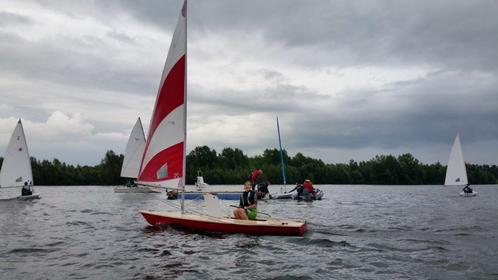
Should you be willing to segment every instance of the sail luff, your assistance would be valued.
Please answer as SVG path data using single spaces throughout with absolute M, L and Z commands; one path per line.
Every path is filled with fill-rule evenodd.
M 444 186 L 460 186 L 467 185 L 468 183 L 467 173 L 462 151 L 461 146 L 459 135 L 457 135 L 452 146 L 447 166 L 445 181 Z
M 281 165 L 281 169 L 283 180 L 284 185 L 286 185 L 286 179 L 285 164 L 284 157 L 281 140 L 281 136 L 280 132 L 278 116 L 277 115 L 276 121 L 277 119 L 277 128 L 279 144 L 280 152 Z
M 183 162 L 183 168 L 181 184 L 182 184 L 181 189 L 181 209 L 182 215 L 184 212 L 185 196 L 186 174 L 186 155 L 187 133 L 187 76 L 187 33 L 188 29 L 187 28 L 187 0 L 185 0 L 182 9 L 182 16 L 185 17 L 185 35 L 184 39 L 185 45 L 185 57 L 184 80 L 184 129 Z
M 22 124 L 21 119 L 18 120 L 18 121 L 21 127 L 22 138 L 23 136 L 26 151 L 26 155 L 28 162 L 28 166 L 29 180 L 31 185 L 34 185 L 33 174 L 32 170 L 31 161 L 29 154 L 29 150 L 24 130 Z

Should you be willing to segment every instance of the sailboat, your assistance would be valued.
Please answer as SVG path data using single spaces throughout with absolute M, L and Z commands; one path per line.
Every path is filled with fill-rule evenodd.
M 114 188 L 116 193 L 160 193 L 160 191 L 151 187 L 147 186 L 138 185 L 133 179 L 137 179 L 139 174 L 142 156 L 144 151 L 146 142 L 142 124 L 140 118 L 138 118 L 132 130 L 127 143 L 126 147 L 125 154 L 122 166 L 120 176 L 124 178 L 129 178 L 133 180 L 129 181 L 125 187 L 122 186 Z
M 280 153 L 281 169 L 282 178 L 284 186 L 280 191 L 282 192 L 278 194 L 272 194 L 271 197 L 275 199 L 291 199 L 292 197 L 292 193 L 287 193 L 286 191 L 286 187 L 287 181 L 285 169 L 285 163 L 283 151 L 282 146 L 279 122 L 278 115 L 276 119 L 277 126 L 277 130 Z
M 185 0 L 175 29 L 161 80 L 150 127 L 139 179 L 148 182 L 169 186 L 176 184 L 181 197 L 180 210 L 176 212 L 168 211 L 139 211 L 150 225 L 167 224 L 181 226 L 190 230 L 226 233 L 267 234 L 286 235 L 302 235 L 306 230 L 306 222 L 298 220 L 275 219 L 259 220 L 239 220 L 226 216 L 214 215 L 212 210 L 205 213 L 190 211 L 185 211 L 184 203 L 185 199 L 186 157 L 186 120 L 187 114 L 186 107 L 187 103 L 186 96 L 187 36 L 187 3 Z M 212 201 L 212 197 L 204 201 Z M 205 197 L 211 197 L 208 193 Z
M 29 189 L 29 194 L 25 195 L 8 198 L 3 198 L 0 200 L 15 200 L 13 199 L 23 200 L 40 199 L 40 193 L 34 193 L 32 186 L 33 184 L 33 178 L 31 164 L 24 132 L 21 119 L 19 119 L 8 144 L 6 152 L 0 172 L 0 187 L 5 188 L 9 188 L 13 187 L 17 188 L 22 187 Z
M 446 173 L 445 181 L 444 186 L 458 186 L 462 187 L 468 185 L 468 180 L 467 175 L 466 168 L 461 147 L 459 135 L 457 135 L 452 146 L 448 162 Z M 476 196 L 477 192 L 473 191 L 468 193 L 462 191 L 459 195 L 466 196 Z
M 281 168 L 282 177 L 284 185 L 283 189 L 281 189 L 281 193 L 275 193 L 271 195 L 271 198 L 276 199 L 287 199 L 302 200 L 303 198 L 299 195 L 297 191 L 294 194 L 293 191 L 297 189 L 297 185 L 291 192 L 287 192 L 286 190 L 287 178 L 286 180 L 285 164 L 284 155 L 282 145 L 280 130 L 279 121 L 278 117 L 276 118 L 278 139 L 280 152 Z M 321 200 L 324 194 L 320 189 L 315 188 L 315 193 L 311 196 L 310 200 Z

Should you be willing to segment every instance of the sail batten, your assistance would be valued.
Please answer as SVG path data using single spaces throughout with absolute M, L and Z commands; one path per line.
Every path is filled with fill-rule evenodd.
M 467 185 L 468 183 L 466 168 L 461 147 L 459 135 L 457 135 L 452 146 L 447 166 L 445 181 L 444 186 L 460 186 Z
M 25 182 L 33 183 L 33 178 L 31 164 L 26 139 L 21 120 L 19 119 L 9 142 L 0 172 L 0 187 L 14 187 L 23 186 Z
M 185 3 L 177 23 L 172 39 L 162 75 L 150 124 L 145 148 L 143 153 L 138 182 L 166 187 L 176 188 L 181 180 L 184 176 L 185 168 L 186 115 L 186 3 Z

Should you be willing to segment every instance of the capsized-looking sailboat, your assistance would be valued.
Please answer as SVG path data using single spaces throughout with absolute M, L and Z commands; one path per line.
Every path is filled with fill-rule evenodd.
M 13 187 L 24 187 L 28 190 L 27 194 L 9 198 L 3 198 L 0 200 L 11 200 L 16 199 L 21 200 L 40 199 L 40 193 L 34 193 L 32 186 L 33 184 L 33 178 L 31 164 L 24 132 L 21 119 L 19 119 L 8 144 L 6 152 L 0 172 L 0 187 L 6 188 Z
M 295 188 L 289 192 L 286 191 L 286 186 L 287 182 L 285 168 L 285 163 L 280 131 L 279 121 L 278 117 L 276 118 L 277 124 L 277 129 L 279 145 L 280 153 L 281 166 L 281 170 L 284 186 L 284 192 L 281 188 L 281 193 L 273 193 L 270 197 L 274 199 L 286 199 L 303 200 L 303 197 L 298 193 L 297 189 L 303 185 L 296 185 Z M 311 195 L 308 199 L 304 199 L 305 200 L 321 200 L 324 194 L 319 188 L 315 188 L 315 193 Z M 297 191 L 293 194 L 294 189 L 295 190 Z
M 160 193 L 160 191 L 155 189 L 151 187 L 138 185 L 132 180 L 138 178 L 142 157 L 145 147 L 146 142 L 142 124 L 140 118 L 138 118 L 130 134 L 126 147 L 125 154 L 121 170 L 120 176 L 124 178 L 128 178 L 132 179 L 125 187 L 120 186 L 115 188 L 115 192 L 120 193 Z
M 207 213 L 189 212 L 184 210 L 185 166 L 186 116 L 186 62 L 187 40 L 187 4 L 185 0 L 174 32 L 160 85 L 152 118 L 139 180 L 153 183 L 166 185 L 177 184 L 181 197 L 181 211 L 177 212 L 166 211 L 162 212 L 141 210 L 140 212 L 151 225 L 164 224 L 178 225 L 192 230 L 227 233 L 238 233 L 284 235 L 302 235 L 306 229 L 306 221 L 277 219 L 259 220 L 239 220 L 228 217 L 224 217 Z
M 276 119 L 277 127 L 278 139 L 280 152 L 281 170 L 284 187 L 279 191 L 282 193 L 275 193 L 271 195 L 272 198 L 277 199 L 292 199 L 292 193 L 287 193 L 286 188 L 287 181 L 285 169 L 285 163 L 284 156 L 281 139 L 280 129 L 278 115 Z
M 454 141 L 450 154 L 447 166 L 445 181 L 444 186 L 458 186 L 462 187 L 468 185 L 468 180 L 467 175 L 466 168 L 461 147 L 459 135 L 457 135 Z M 477 192 L 473 191 L 468 193 L 462 191 L 459 195 L 466 196 L 476 196 Z

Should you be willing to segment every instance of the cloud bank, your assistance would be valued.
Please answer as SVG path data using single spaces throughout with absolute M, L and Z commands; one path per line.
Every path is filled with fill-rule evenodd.
M 258 153 L 267 147 L 277 147 L 275 116 L 280 118 L 284 144 L 290 154 L 302 152 L 333 162 L 368 159 L 376 154 L 411 152 L 424 161 L 446 161 L 453 138 L 460 132 L 466 159 L 471 162 L 496 164 L 498 156 L 498 58 L 496 33 L 498 4 L 492 1 L 353 1 L 262 1 L 238 2 L 226 1 L 189 1 L 188 89 L 189 93 L 188 146 L 207 145 L 220 149 L 227 146 L 239 147 L 251 154 Z M 98 162 L 107 148 L 123 152 L 127 136 L 137 117 L 141 116 L 147 129 L 162 69 L 181 1 L 5 1 L 0 11 L 0 151 L 4 148 L 18 117 L 23 118 L 32 156 L 44 158 L 59 158 L 73 163 L 93 164 Z

